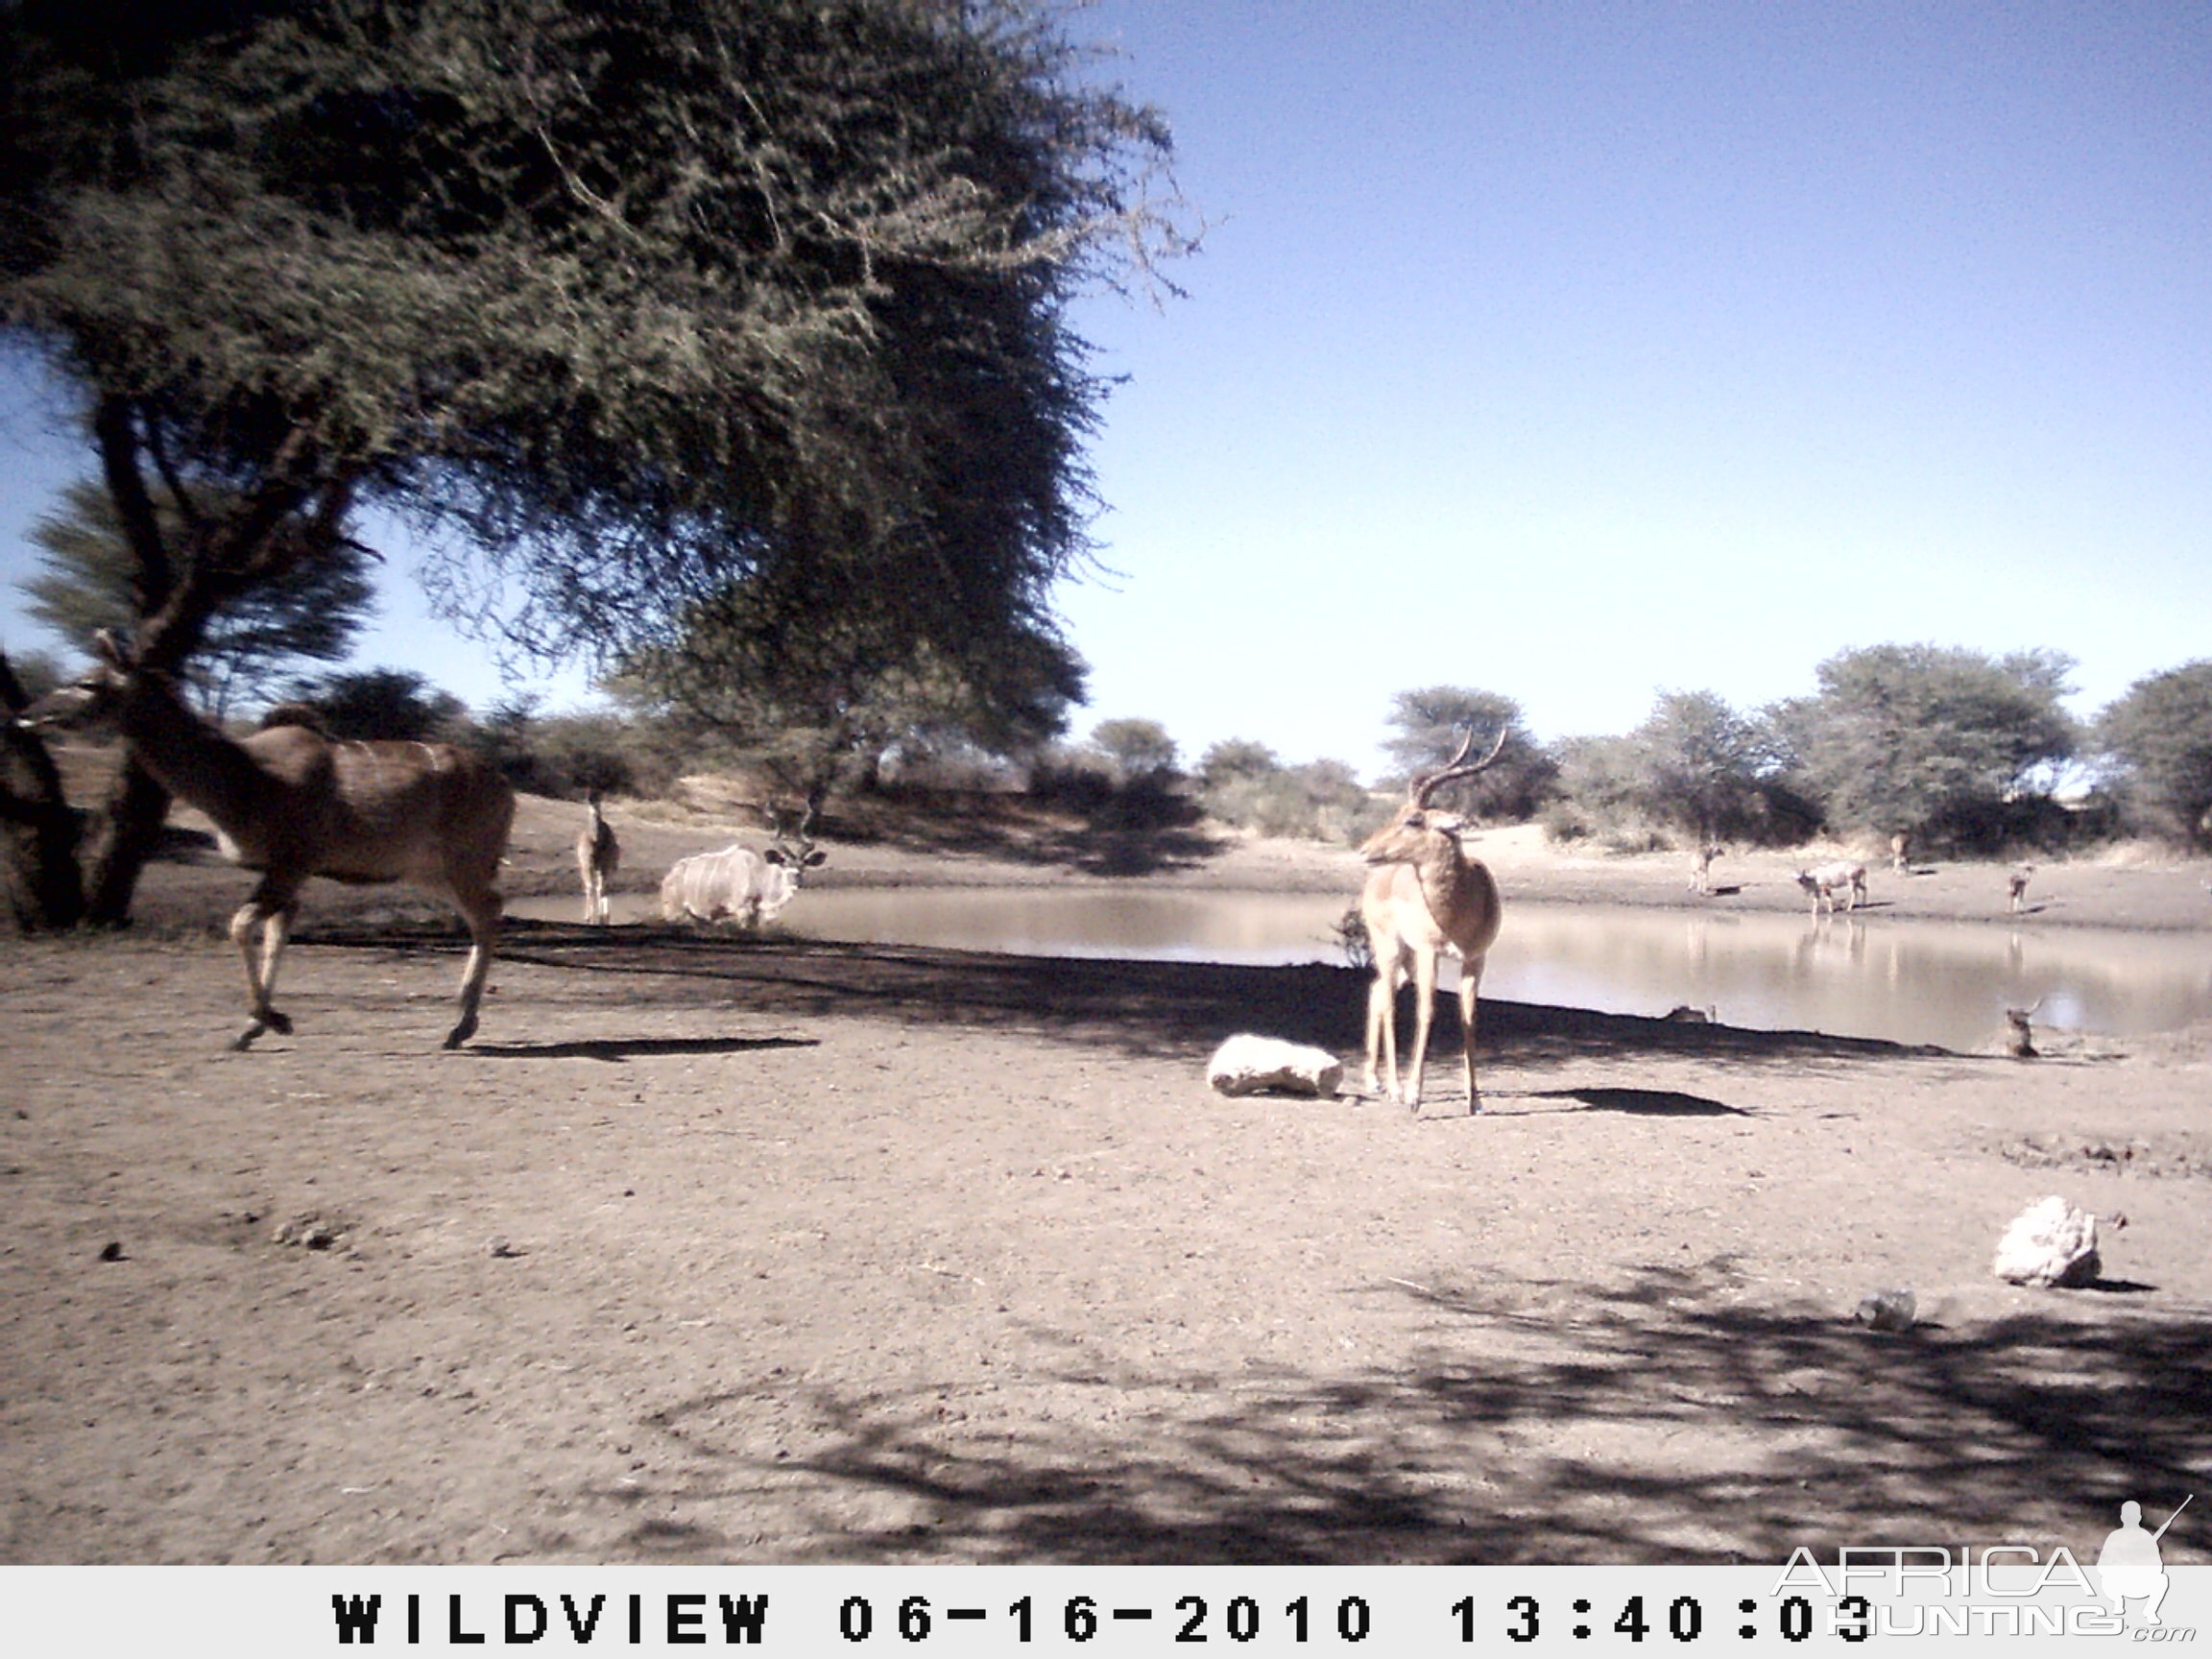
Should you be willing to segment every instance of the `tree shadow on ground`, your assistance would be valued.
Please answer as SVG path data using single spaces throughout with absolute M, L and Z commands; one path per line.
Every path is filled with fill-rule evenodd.
M 1362 1048 L 1368 975 L 1361 970 L 1316 964 L 1274 967 L 1184 962 L 1034 957 L 922 948 L 703 935 L 672 927 L 589 927 L 570 923 L 511 923 L 499 958 L 589 974 L 660 976 L 670 982 L 658 998 L 675 1004 L 688 993 L 704 1002 L 792 1017 L 842 1014 L 1013 1029 L 1152 1055 L 1208 1050 L 1230 1035 L 1249 1031 L 1351 1054 Z M 1677 1053 L 1709 1057 L 1864 1059 L 1943 1055 L 1946 1050 L 1812 1033 L 1769 1031 L 1486 1000 L 1479 1011 L 1480 1064 L 1554 1064 L 1623 1054 Z M 306 929 L 295 937 L 302 945 L 458 951 L 467 946 L 461 931 L 392 926 L 364 929 L 337 926 Z M 1431 1056 L 1456 1056 L 1461 1042 L 1455 998 L 1439 998 Z M 1590 1101 L 1608 1111 L 1638 1109 L 1631 1099 Z
M 2055 1296 L 2051 1313 L 1887 1336 L 1815 1310 L 1745 1303 L 1723 1261 L 1689 1271 L 1655 1267 L 1614 1286 L 1485 1279 L 1463 1287 L 1374 1286 L 1351 1295 L 1410 1297 L 1428 1317 L 1425 1358 L 1411 1369 L 1336 1376 L 1104 1375 L 1069 1335 L 1027 1377 L 1002 1359 L 986 1382 L 953 1378 L 858 1397 L 781 1380 L 685 1402 L 655 1416 L 678 1466 L 662 1498 L 741 1511 L 757 1558 L 926 1562 L 1259 1563 L 1782 1562 L 1792 1549 L 1934 1542 L 2064 1544 L 2088 1560 L 2127 1500 L 2169 1506 L 2197 1486 L 2212 1448 L 2212 1325 L 2204 1318 L 2082 1317 Z M 778 1536 L 835 1538 L 812 1556 L 776 1556 Z M 666 1545 L 637 1540 L 639 1557 L 666 1558 Z

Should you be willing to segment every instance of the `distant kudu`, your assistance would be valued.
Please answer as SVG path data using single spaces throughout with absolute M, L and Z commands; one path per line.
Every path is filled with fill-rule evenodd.
M 1388 1097 L 1418 1110 L 1440 956 L 1447 950 L 1460 958 L 1459 998 L 1470 1114 L 1480 1111 L 1475 1068 L 1478 993 L 1486 953 L 1499 934 L 1503 908 L 1496 883 L 1483 862 L 1467 854 L 1458 838 L 1467 824 L 1460 815 L 1429 805 L 1438 787 L 1479 772 L 1495 762 L 1505 741 L 1503 727 L 1487 755 L 1478 762 L 1465 760 L 1474 739 L 1471 729 L 1444 768 L 1412 778 L 1406 802 L 1361 848 L 1361 856 L 1371 867 L 1360 900 L 1360 911 L 1372 949 L 1376 976 L 1369 995 L 1365 1061 L 1365 1091 L 1376 1093 L 1378 1059 L 1385 1066 Z M 1415 1029 L 1405 1087 L 1401 1094 L 1395 1022 L 1397 994 L 1409 970 L 1415 986 Z
M 1713 892 L 1711 871 L 1713 862 L 1727 853 L 1726 847 L 1702 839 L 1693 855 L 1693 872 L 1689 888 L 1697 895 L 1708 896 Z
M 230 1046 L 242 1051 L 267 1029 L 290 1035 L 292 1021 L 271 1005 L 277 967 L 304 881 L 316 875 L 357 885 L 405 879 L 446 897 L 464 916 L 473 942 L 460 994 L 460 1018 L 443 1044 L 453 1049 L 472 1036 L 502 915 L 496 879 L 515 808 L 514 790 L 484 758 L 442 742 L 334 741 L 308 725 L 284 721 L 234 741 L 193 713 L 167 674 L 140 667 L 121 643 L 103 633 L 97 639 L 100 662 L 88 677 L 47 695 L 23 712 L 22 723 L 35 728 L 113 722 L 127 738 L 132 757 L 168 791 L 212 819 L 227 856 L 263 878 L 228 926 L 246 966 L 252 1021 Z
M 1824 905 L 1834 915 L 1839 896 L 1845 901 L 1845 910 L 1855 911 L 1867 898 L 1866 869 L 1864 865 L 1849 861 L 1837 861 L 1818 865 L 1796 873 L 1795 880 L 1810 897 L 1812 914 L 1816 918 Z
M 619 869 L 619 845 L 614 831 L 605 819 L 602 808 L 602 792 L 596 787 L 588 790 L 589 819 L 575 845 L 584 896 L 584 923 L 607 924 L 611 915 L 607 887 Z

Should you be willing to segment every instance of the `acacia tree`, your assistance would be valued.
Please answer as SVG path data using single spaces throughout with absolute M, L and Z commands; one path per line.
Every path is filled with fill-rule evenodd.
M 1080 54 L 1028 0 L 226 0 L 155 9 L 109 0 L 16 0 L 0 18 L 0 315 L 80 390 L 103 481 L 132 546 L 140 662 L 174 672 L 193 659 L 220 604 L 333 550 L 349 514 L 373 503 L 407 517 L 440 552 L 429 575 L 441 604 L 539 656 L 680 646 L 692 608 L 746 583 L 806 598 L 805 626 L 876 613 L 963 662 L 1046 618 L 1050 584 L 1083 556 L 1091 493 L 1080 453 L 1103 393 L 1065 308 L 1087 286 L 1150 281 L 1155 260 L 1185 246 L 1160 185 L 1169 142 L 1158 116 L 1082 82 Z M 131 766 L 92 906 L 120 918 L 166 799 Z
M 1443 767 L 1470 729 L 1483 748 L 1503 730 L 1505 737 L 1495 765 L 1468 780 L 1444 785 L 1437 797 L 1485 818 L 1521 821 L 1532 815 L 1556 779 L 1556 765 L 1527 732 L 1518 701 L 1499 693 L 1450 685 L 1436 685 L 1397 693 L 1388 721 L 1399 733 L 1382 747 L 1405 775 Z
M 297 680 L 290 688 L 296 704 L 309 709 L 331 736 L 343 739 L 420 742 L 453 741 L 467 736 L 469 709 L 459 698 L 433 685 L 425 675 L 409 669 L 371 667 Z
M 1659 821 L 1689 831 L 1705 843 L 1717 836 L 1742 834 L 1748 826 L 1768 752 L 1757 724 L 1736 712 L 1723 698 L 1710 691 L 1659 693 L 1648 719 L 1631 734 L 1647 810 Z
M 1117 781 L 1125 784 L 1148 781 L 1164 781 L 1173 777 L 1179 762 L 1178 746 L 1161 722 L 1145 718 L 1117 717 L 1095 723 L 1084 746 L 1101 758 Z
M 1845 651 L 1818 665 L 1818 694 L 1776 707 L 1771 725 L 1832 828 L 1907 833 L 1938 841 L 1985 842 L 2001 837 L 2008 807 L 2023 797 L 2048 794 L 2049 772 L 2075 752 L 2074 727 L 2061 705 L 2073 661 L 2056 652 L 2032 651 L 1993 659 L 1973 650 L 1918 644 L 1880 646 Z
M 219 604 L 208 617 L 204 641 L 186 674 L 204 711 L 220 722 L 240 703 L 268 699 L 303 661 L 335 661 L 347 657 L 373 604 L 370 548 L 340 539 L 321 557 L 291 561 L 281 573 Z M 32 616 L 88 654 L 97 631 L 131 629 L 139 619 L 134 590 L 138 563 L 108 493 L 88 481 L 65 487 L 60 508 L 34 523 L 30 539 L 42 549 L 43 570 L 20 583 Z M 174 542 L 185 528 L 172 512 L 160 514 L 164 537 Z
M 2119 790 L 2131 815 L 2148 827 L 2201 850 L 2212 849 L 2212 661 L 2200 661 L 2141 679 L 2101 714 L 2098 731 L 2101 745 L 2120 763 Z
M 76 926 L 84 912 L 84 891 L 75 856 L 81 834 L 78 817 L 68 805 L 58 767 L 43 745 L 16 724 L 15 717 L 31 701 L 52 665 L 41 661 L 25 673 L 0 650 L 0 880 L 11 918 L 20 931 Z
M 786 794 L 813 800 L 834 787 L 875 785 L 884 759 L 895 750 L 908 757 L 966 748 L 1004 757 L 1031 754 L 1066 731 L 1069 709 L 1082 700 L 1087 670 L 1080 658 L 1043 621 L 1002 626 L 988 654 L 951 652 L 875 606 L 854 606 L 830 617 L 764 613 L 756 585 L 746 585 L 697 613 L 676 644 L 635 650 L 610 684 L 626 700 L 667 714 L 766 770 Z

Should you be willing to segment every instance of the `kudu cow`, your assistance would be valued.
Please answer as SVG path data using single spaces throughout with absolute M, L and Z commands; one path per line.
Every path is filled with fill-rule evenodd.
M 112 722 L 128 741 L 131 755 L 162 787 L 213 820 L 226 856 L 263 878 L 228 926 L 248 974 L 251 1022 L 231 1045 L 242 1051 L 268 1029 L 289 1036 L 293 1022 L 272 1003 L 278 964 L 305 880 L 317 876 L 357 885 L 407 880 L 450 900 L 468 924 L 472 942 L 460 995 L 460 1017 L 443 1045 L 453 1049 L 472 1036 L 499 926 L 502 901 L 495 884 L 515 808 L 514 790 L 487 760 L 465 749 L 443 743 L 334 740 L 309 726 L 287 719 L 236 740 L 193 713 L 169 675 L 138 666 L 123 644 L 102 633 L 95 671 L 32 705 L 19 718 L 33 728 Z
M 584 894 L 584 923 L 604 925 L 611 919 L 607 885 L 618 872 L 620 855 L 618 838 L 603 814 L 602 792 L 596 787 L 588 790 L 589 818 L 578 838 L 575 849 Z
M 1832 916 L 1841 896 L 1846 911 L 1854 911 L 1867 897 L 1865 865 L 1843 861 L 1819 864 L 1796 874 L 1795 880 L 1810 898 L 1812 914 L 1817 917 L 1824 905 Z
M 1501 930 L 1502 903 L 1496 883 L 1484 863 L 1467 854 L 1459 838 L 1467 824 L 1460 815 L 1431 805 L 1435 791 L 1447 782 L 1479 773 L 1495 762 L 1506 737 L 1503 728 L 1481 760 L 1467 762 L 1474 736 L 1470 730 L 1445 767 L 1411 779 L 1407 802 L 1361 848 L 1361 857 L 1372 867 L 1361 895 L 1360 911 L 1372 950 L 1376 976 L 1369 995 L 1365 1060 L 1365 1089 L 1375 1094 L 1379 1060 L 1385 1069 L 1388 1097 L 1418 1110 L 1441 954 L 1449 951 L 1460 960 L 1459 998 L 1470 1114 L 1480 1111 L 1475 1066 L 1478 993 L 1486 954 Z M 1415 1028 L 1405 1085 L 1401 1094 L 1396 1034 L 1396 1000 L 1409 970 L 1415 989 Z
M 740 844 L 678 860 L 661 881 L 661 903 L 663 920 L 711 923 L 728 919 L 748 932 L 774 919 L 796 896 L 806 871 L 824 864 L 827 856 L 808 836 L 818 804 L 810 799 L 794 829 L 781 816 L 772 817 L 775 843 L 760 853 Z

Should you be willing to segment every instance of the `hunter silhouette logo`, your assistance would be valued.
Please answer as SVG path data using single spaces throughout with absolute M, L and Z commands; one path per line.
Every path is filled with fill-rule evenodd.
M 2097 1560 L 2098 1576 L 2114 1614 L 2124 1619 L 2128 1600 L 2143 1600 L 2142 1620 L 2148 1626 L 2161 1623 L 2156 1611 L 2170 1586 L 2157 1543 L 2195 1496 L 2191 1493 L 2155 1532 L 2147 1532 L 2141 1526 L 2141 1506 L 2130 1500 L 2121 1509 L 2122 1526 L 2108 1534 Z

